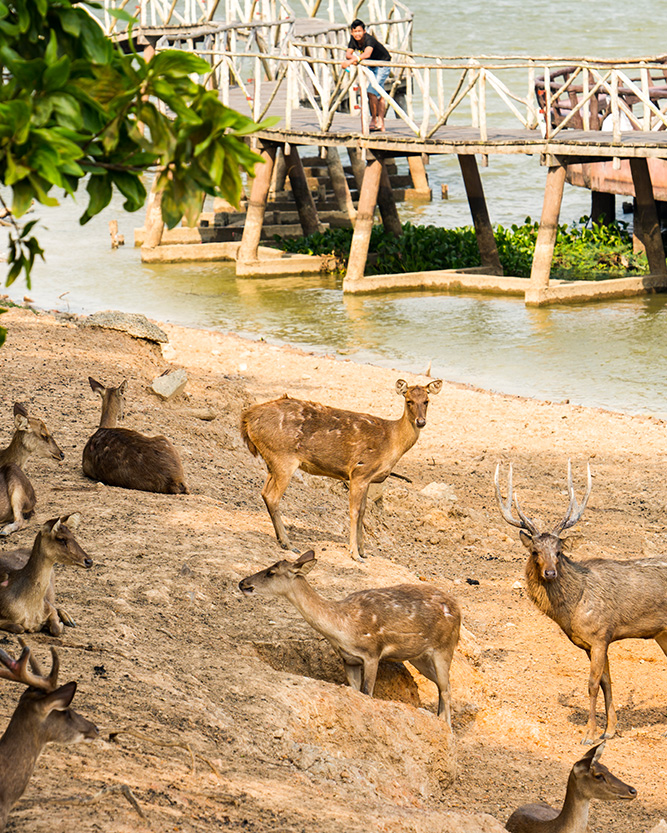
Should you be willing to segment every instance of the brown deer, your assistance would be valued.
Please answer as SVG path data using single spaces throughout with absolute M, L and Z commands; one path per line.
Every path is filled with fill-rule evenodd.
M 148 437 L 134 430 L 116 427 L 118 421 L 124 418 L 124 396 L 127 386 L 126 380 L 118 388 L 106 387 L 89 376 L 90 387 L 102 398 L 102 410 L 99 428 L 89 439 L 84 447 L 82 461 L 84 475 L 90 478 L 112 486 L 144 491 L 171 494 L 187 494 L 188 490 L 179 454 L 171 442 L 164 436 Z
M 575 562 L 566 555 L 567 539 L 560 534 L 575 525 L 582 516 L 592 489 L 592 479 L 589 465 L 587 491 L 580 505 L 577 501 L 572 481 L 572 465 L 568 462 L 568 480 L 569 504 L 565 517 L 551 532 L 541 533 L 515 501 L 518 518 L 512 516 L 512 467 L 509 471 L 507 501 L 503 503 L 499 483 L 499 463 L 495 475 L 496 496 L 504 519 L 510 524 L 519 528 L 521 541 L 530 552 L 525 569 L 528 595 L 540 610 L 556 622 L 574 645 L 585 651 L 590 660 L 589 691 L 589 717 L 583 743 L 592 744 L 597 737 L 596 706 L 600 685 L 603 691 L 606 715 L 606 728 L 602 738 L 613 737 L 618 719 L 613 704 L 608 655 L 608 647 L 612 642 L 626 638 L 655 639 L 667 656 L 667 557 L 646 558 L 624 561 L 596 558 Z
M 241 414 L 241 433 L 244 441 L 253 456 L 261 455 L 267 465 L 268 475 L 262 491 L 262 496 L 270 515 L 278 541 L 283 549 L 290 549 L 291 545 L 279 511 L 279 503 L 297 467 L 310 474 L 335 478 L 349 483 L 350 553 L 356 561 L 363 557 L 363 522 L 369 484 L 383 482 L 391 473 L 394 465 L 416 442 L 425 423 L 429 396 L 441 392 L 442 380 L 434 380 L 425 386 L 417 385 L 409 386 L 403 379 L 396 382 L 396 392 L 405 398 L 404 413 L 398 420 L 389 420 L 375 416 L 343 410 L 287 397 L 252 406 Z
M 520 807 L 512 813 L 505 827 L 511 833 L 585 833 L 588 829 L 588 816 L 591 798 L 606 801 L 621 800 L 633 800 L 637 794 L 636 789 L 624 783 L 599 762 L 605 744 L 602 742 L 592 748 L 573 766 L 569 776 L 564 804 L 560 812 L 544 802 L 525 805 Z
M 77 542 L 72 531 L 78 526 L 79 514 L 72 514 L 49 520 L 42 528 L 36 537 L 31 551 L 22 549 L 0 555 L 0 578 L 5 577 L 0 583 L 0 629 L 15 633 L 33 632 L 41 630 L 46 624 L 53 637 L 63 633 L 63 625 L 74 626 L 74 621 L 65 610 L 56 607 L 55 588 L 53 569 L 55 563 L 91 568 L 93 561 Z
M 245 596 L 257 593 L 284 597 L 294 605 L 311 627 L 323 635 L 342 659 L 350 687 L 372 696 L 380 660 L 408 661 L 426 677 L 436 683 L 439 693 L 438 715 L 442 715 L 451 727 L 449 672 L 453 654 L 459 638 L 461 616 L 457 602 L 439 589 L 425 585 L 403 585 L 358 591 L 339 601 L 329 601 L 314 591 L 305 576 L 317 562 L 311 549 L 294 562 L 283 560 L 262 571 L 243 579 L 238 587 Z
M 8 524 L 0 530 L 0 535 L 6 536 L 24 527 L 26 519 L 33 514 L 36 500 L 34 489 L 22 469 L 28 458 L 33 454 L 58 460 L 64 459 L 64 454 L 58 446 L 42 420 L 30 417 L 24 405 L 15 402 L 13 410 L 16 430 L 8 447 L 0 451 L 0 523 Z
M 86 739 L 95 739 L 98 735 L 98 729 L 94 724 L 69 707 L 76 691 L 76 681 L 58 687 L 59 658 L 55 648 L 51 648 L 52 656 L 52 668 L 48 676 L 43 675 L 29 648 L 24 646 L 20 658 L 16 660 L 0 648 L 0 678 L 22 683 L 28 687 L 21 696 L 7 728 L 0 741 L 0 832 L 4 831 L 9 813 L 26 788 L 34 769 L 37 760 L 45 744 L 52 742 L 70 744 Z

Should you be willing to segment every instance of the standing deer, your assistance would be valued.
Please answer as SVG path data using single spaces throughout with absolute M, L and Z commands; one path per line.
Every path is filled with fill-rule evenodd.
M 588 816 L 591 798 L 606 801 L 621 800 L 633 800 L 637 795 L 636 789 L 624 783 L 599 762 L 605 743 L 603 742 L 591 748 L 573 767 L 569 776 L 564 804 L 560 812 L 544 802 L 525 805 L 520 807 L 512 813 L 505 827 L 511 833 L 585 833 L 588 829 Z
M 350 555 L 357 561 L 363 557 L 363 521 L 370 484 L 383 482 L 391 473 L 394 465 L 416 442 L 425 423 L 429 396 L 441 392 L 442 380 L 434 380 L 425 386 L 417 385 L 409 386 L 403 379 L 396 382 L 396 392 L 405 398 L 404 413 L 398 420 L 389 420 L 375 416 L 343 410 L 287 397 L 252 406 L 243 412 L 241 418 L 241 434 L 252 456 L 261 456 L 267 465 L 268 475 L 262 491 L 262 496 L 270 515 L 278 541 L 283 549 L 290 549 L 291 545 L 279 511 L 279 503 L 297 467 L 310 474 L 338 479 L 349 483 Z
M 84 447 L 82 461 L 84 475 L 112 486 L 144 491 L 171 494 L 188 494 L 182 465 L 177 450 L 165 436 L 148 437 L 134 430 L 116 427 L 118 421 L 124 418 L 124 394 L 128 384 L 124 380 L 118 388 L 106 387 L 89 376 L 90 387 L 102 398 L 102 410 L 99 428 L 89 439 Z
M 64 454 L 58 446 L 42 420 L 30 417 L 24 405 L 15 402 L 13 410 L 16 430 L 8 447 L 0 451 L 0 523 L 12 522 L 0 529 L 0 535 L 6 536 L 24 527 L 26 518 L 32 515 L 36 502 L 35 492 L 22 467 L 32 454 L 58 460 L 64 459 Z
M 74 626 L 74 622 L 66 611 L 56 607 L 55 588 L 53 569 L 55 563 L 91 568 L 93 561 L 76 541 L 72 531 L 78 526 L 79 514 L 72 514 L 49 520 L 42 528 L 36 537 L 31 551 L 23 549 L 0 554 L 0 577 L 5 576 L 0 583 L 0 628 L 13 633 L 36 632 L 46 624 L 54 637 L 63 633 L 63 625 Z
M 568 463 L 568 479 L 569 505 L 565 516 L 552 532 L 540 533 L 534 522 L 523 513 L 516 498 L 517 519 L 512 516 L 512 467 L 509 471 L 507 501 L 503 503 L 499 483 L 499 463 L 495 473 L 496 496 L 504 519 L 510 524 L 520 529 L 520 539 L 530 553 L 525 568 L 528 595 L 540 610 L 556 622 L 574 645 L 584 650 L 590 659 L 589 691 L 589 716 L 583 744 L 592 744 L 597 737 L 596 706 L 600 685 L 603 691 L 606 715 L 606 728 L 602 738 L 614 736 L 617 722 L 613 701 L 607 648 L 612 642 L 628 638 L 655 639 L 667 656 L 667 557 L 657 557 L 621 561 L 599 558 L 576 562 L 566 556 L 567 539 L 560 534 L 575 525 L 582 517 L 593 486 L 589 464 L 587 490 L 581 505 L 577 502 L 572 481 L 571 463 Z
M 257 593 L 284 597 L 294 605 L 311 627 L 323 635 L 342 658 L 347 679 L 352 688 L 372 696 L 380 660 L 408 661 L 426 677 L 436 683 L 439 693 L 438 715 L 443 715 L 451 728 L 449 672 L 453 654 L 459 638 L 461 616 L 457 602 L 439 589 L 425 585 L 401 585 L 356 592 L 339 601 L 328 601 L 315 591 L 305 577 L 317 562 L 311 549 L 294 562 L 283 560 L 262 571 L 243 579 L 238 587 L 245 596 Z
M 7 728 L 0 741 L 0 833 L 4 831 L 9 813 L 26 788 L 43 747 L 46 743 L 55 742 L 68 744 L 98 737 L 98 731 L 96 726 L 69 707 L 76 691 L 76 681 L 57 687 L 59 660 L 56 649 L 52 647 L 52 667 L 49 676 L 43 675 L 29 648 L 24 645 L 22 653 L 18 661 L 0 649 L 0 678 L 22 683 L 28 687 L 21 696 Z

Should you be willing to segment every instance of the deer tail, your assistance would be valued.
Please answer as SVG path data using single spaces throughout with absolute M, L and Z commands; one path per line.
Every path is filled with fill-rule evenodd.
M 249 435 L 248 428 L 248 421 L 247 416 L 243 413 L 241 420 L 240 431 L 241 429 L 241 435 L 244 442 L 251 454 L 256 458 L 259 454 L 259 450 L 253 442 Z

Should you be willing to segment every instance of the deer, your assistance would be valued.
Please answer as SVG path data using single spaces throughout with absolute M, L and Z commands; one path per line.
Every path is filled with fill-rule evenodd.
M 0 529 L 0 535 L 7 536 L 23 528 L 27 519 L 33 515 L 36 502 L 36 496 L 32 485 L 23 471 L 23 466 L 32 454 L 60 461 L 64 459 L 64 454 L 58 446 L 43 421 L 37 418 L 30 417 L 24 405 L 17 402 L 13 407 L 15 431 L 9 446 L 0 451 L 0 524 L 7 524 Z
M 293 561 L 282 560 L 263 570 L 240 581 L 239 588 L 245 597 L 255 594 L 284 597 L 295 607 L 311 627 L 326 638 L 342 659 L 348 683 L 354 689 L 372 697 L 380 660 L 407 661 L 438 686 L 439 698 L 437 713 L 451 725 L 449 672 L 453 654 L 459 638 L 461 619 L 460 609 L 455 599 L 435 587 L 409 584 L 358 591 L 339 601 L 330 601 L 318 594 L 305 577 L 317 562 L 313 549 Z
M 608 801 L 621 800 L 627 801 L 635 799 L 637 795 L 636 789 L 617 778 L 599 760 L 605 747 L 605 740 L 588 750 L 584 756 L 573 765 L 569 775 L 564 803 L 560 812 L 545 802 L 527 804 L 516 809 L 507 821 L 506 828 L 511 833 L 585 833 L 588 829 L 588 816 L 591 799 Z
M 89 569 L 94 562 L 77 542 L 73 533 L 79 524 L 80 516 L 75 513 L 48 520 L 42 527 L 35 539 L 32 550 L 22 549 L 0 554 L 0 629 L 13 633 L 37 632 L 47 625 L 52 636 L 61 636 L 65 626 L 75 627 L 75 622 L 65 610 L 56 606 L 55 587 L 53 568 L 55 563 L 79 566 Z
M 88 477 L 111 486 L 150 492 L 170 494 L 187 494 L 188 490 L 182 465 L 178 452 L 171 442 L 164 436 L 149 437 L 130 429 L 117 427 L 117 423 L 124 419 L 124 397 L 127 386 L 126 379 L 117 387 L 107 387 L 89 376 L 88 380 L 92 390 L 100 396 L 102 401 L 101 419 L 98 429 L 88 440 L 84 448 L 82 458 L 83 473 Z
M 654 639 L 667 656 L 667 560 L 665 556 L 622 561 L 603 558 L 593 558 L 581 561 L 573 561 L 564 553 L 572 546 L 561 534 L 576 524 L 582 517 L 592 489 L 592 478 L 589 463 L 587 489 L 581 504 L 577 502 L 572 480 L 572 465 L 568 461 L 568 483 L 569 505 L 564 517 L 551 532 L 541 533 L 534 522 L 526 516 L 515 497 L 517 519 L 512 514 L 512 468 L 509 469 L 507 502 L 503 502 L 499 484 L 499 463 L 495 473 L 495 490 L 502 517 L 511 525 L 519 528 L 520 540 L 530 553 L 525 567 L 527 593 L 535 605 L 558 625 L 573 644 L 585 651 L 590 661 L 588 690 L 589 698 L 589 715 L 583 744 L 593 744 L 597 737 L 596 707 L 600 686 L 604 694 L 606 725 L 602 738 L 614 737 L 618 719 L 613 704 L 608 649 L 612 642 L 628 638 Z
M 45 744 L 53 742 L 68 744 L 95 739 L 98 735 L 97 726 L 69 707 L 77 689 L 77 682 L 69 682 L 58 687 L 59 659 L 57 651 L 52 647 L 52 667 L 48 676 L 43 674 L 29 647 L 22 642 L 23 650 L 18 660 L 0 648 L 0 678 L 21 683 L 27 687 L 20 697 L 18 704 L 0 741 L 0 833 L 4 831 L 9 813 L 25 790 L 31 777 L 38 758 Z
M 442 380 L 434 380 L 426 385 L 409 385 L 401 379 L 396 382 L 396 392 L 405 398 L 404 412 L 399 419 L 393 420 L 331 407 L 317 403 L 290 398 L 286 394 L 281 398 L 249 407 L 241 415 L 241 436 L 252 455 L 262 457 L 269 471 L 261 494 L 270 515 L 278 541 L 283 549 L 293 549 L 281 518 L 279 503 L 297 467 L 310 474 L 342 480 L 349 484 L 350 539 L 349 550 L 352 558 L 360 562 L 364 557 L 363 522 L 370 483 L 382 483 L 392 472 L 393 466 L 416 442 L 425 423 L 429 396 L 441 392 Z

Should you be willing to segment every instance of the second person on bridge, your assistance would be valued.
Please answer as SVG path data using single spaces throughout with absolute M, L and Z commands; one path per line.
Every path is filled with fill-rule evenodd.
M 342 63 L 342 67 L 346 69 L 351 65 L 360 63 L 365 60 L 389 62 L 391 57 L 387 49 L 373 36 L 366 32 L 365 22 L 356 18 L 351 24 L 351 36 L 346 53 L 346 58 Z M 389 66 L 369 66 L 368 68 L 373 77 L 369 81 L 368 95 L 371 118 L 369 129 L 374 132 L 385 130 L 384 118 L 386 110 L 386 101 L 380 96 L 384 89 L 384 85 L 390 71 Z M 356 51 L 362 53 L 357 55 Z

